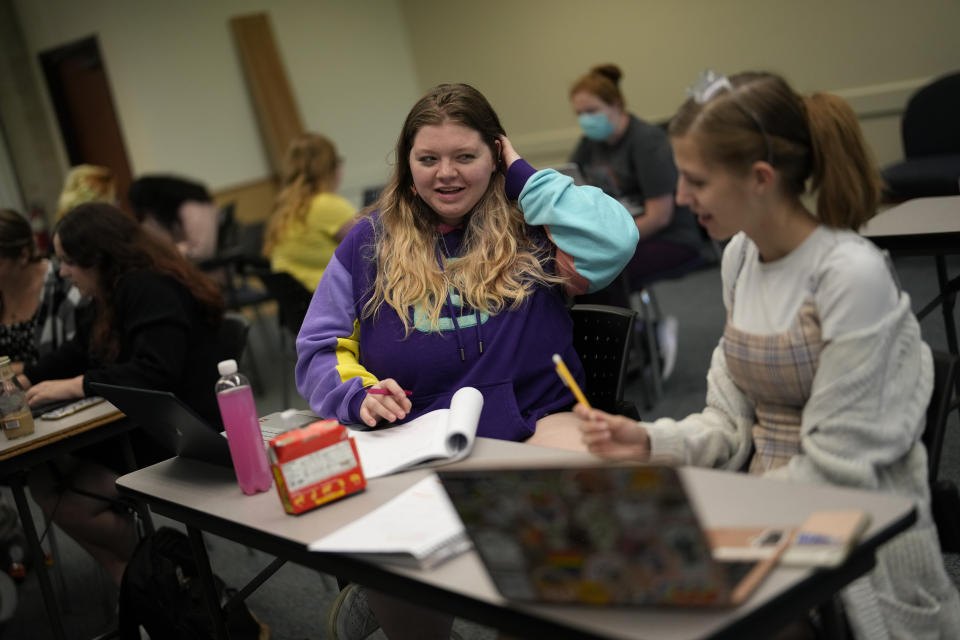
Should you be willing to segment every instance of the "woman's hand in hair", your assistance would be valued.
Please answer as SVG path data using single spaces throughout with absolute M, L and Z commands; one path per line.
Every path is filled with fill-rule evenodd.
M 509 168 L 512 164 L 521 157 L 516 151 L 509 140 L 505 135 L 501 135 L 499 139 L 500 147 L 500 154 L 501 152 L 505 170 Z
M 412 407 L 408 394 L 393 378 L 387 378 L 366 389 L 366 395 L 361 406 L 360 413 L 361 420 L 367 425 L 372 427 L 382 420 L 392 423 L 405 417 Z
M 43 381 L 29 387 L 26 392 L 27 401 L 31 405 L 43 404 L 63 400 L 78 399 L 84 397 L 83 384 L 83 375 L 74 377 L 75 378 Z
M 574 408 L 575 415 L 580 418 L 579 428 L 582 441 L 592 454 L 605 458 L 623 460 L 648 461 L 650 454 L 650 442 L 648 433 L 642 424 L 624 416 L 609 414 L 597 409 L 588 408 L 582 404 L 577 404 Z

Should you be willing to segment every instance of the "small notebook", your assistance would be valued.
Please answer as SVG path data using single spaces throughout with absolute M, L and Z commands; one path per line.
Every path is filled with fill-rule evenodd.
M 755 527 L 741 527 L 711 528 L 706 531 L 714 559 L 722 562 L 741 561 L 758 561 L 776 557 L 782 553 L 793 535 L 794 527 L 769 527 L 757 526 Z
M 471 548 L 471 543 L 453 506 L 435 474 L 431 474 L 388 502 L 335 532 L 308 545 L 310 551 L 335 552 L 376 561 L 423 568 L 430 568 Z
M 838 565 L 845 559 L 853 545 L 860 537 L 870 522 L 869 514 L 863 510 L 855 509 L 821 510 L 812 512 L 799 528 L 781 559 L 782 564 L 796 566 L 818 566 L 829 567 Z
M 431 463 L 457 461 L 467 456 L 472 449 L 483 404 L 483 395 L 474 387 L 463 387 L 452 395 L 449 409 L 440 409 L 432 411 L 406 423 L 394 426 L 389 425 L 373 429 L 351 428 L 350 435 L 354 440 L 359 454 L 365 477 L 369 479 L 387 475 Z

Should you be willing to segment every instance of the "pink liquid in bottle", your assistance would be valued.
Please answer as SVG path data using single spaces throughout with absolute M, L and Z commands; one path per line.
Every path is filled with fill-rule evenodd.
M 238 482 L 244 493 L 249 494 L 269 490 L 272 484 L 272 476 L 267 459 L 251 388 L 246 383 L 236 387 L 223 389 L 217 392 L 217 400 L 226 432 L 230 452 Z

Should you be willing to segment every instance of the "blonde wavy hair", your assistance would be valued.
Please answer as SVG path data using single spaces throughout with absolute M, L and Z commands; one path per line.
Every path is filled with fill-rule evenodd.
M 385 304 L 394 309 L 403 322 L 407 335 L 412 329 L 410 308 L 418 303 L 424 307 L 431 330 L 438 330 L 440 317 L 450 286 L 456 288 L 465 306 L 493 315 L 506 308 L 517 308 L 527 300 L 537 285 L 563 283 L 563 278 L 553 275 L 548 269 L 551 253 L 546 243 L 525 223 L 522 212 L 506 198 L 504 168 L 495 142 L 505 133 L 494 110 L 480 92 L 467 84 L 442 84 L 430 91 L 414 105 L 407 117 L 397 143 L 395 169 L 376 206 L 379 210 L 374 251 L 377 268 L 372 294 L 364 309 L 364 317 L 374 317 Z M 447 123 L 460 124 L 476 131 L 497 161 L 497 168 L 485 192 L 466 218 L 463 250 L 460 256 L 441 267 L 438 261 L 439 217 L 414 191 L 410 162 L 410 153 L 417 133 L 425 126 Z
M 292 225 L 305 223 L 311 200 L 318 194 L 335 190 L 336 186 L 336 173 L 340 163 L 335 144 L 325 136 L 315 133 L 305 133 L 296 137 L 288 146 L 284 160 L 281 190 L 277 197 L 265 236 L 263 253 L 269 256 L 275 245 Z
M 89 202 L 99 202 L 114 204 L 116 200 L 116 181 L 113 172 L 108 168 L 95 165 L 83 164 L 71 168 L 68 172 L 59 199 L 56 220 L 60 220 L 68 211 L 81 204 Z

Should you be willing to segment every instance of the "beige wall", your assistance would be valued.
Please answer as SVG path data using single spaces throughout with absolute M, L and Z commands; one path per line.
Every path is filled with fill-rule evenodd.
M 492 102 L 521 153 L 551 161 L 567 156 L 579 134 L 568 104 L 567 91 L 572 82 L 596 63 L 615 61 L 625 71 L 622 86 L 630 109 L 642 117 L 656 120 L 668 118 L 683 99 L 685 89 L 707 66 L 729 73 L 748 68 L 780 71 L 801 91 L 830 90 L 850 95 L 860 111 L 901 106 L 908 93 L 931 77 L 960 67 L 960 2 L 954 0 L 632 0 L 470 1 L 401 0 L 421 90 L 443 81 L 466 81 L 476 85 Z M 865 129 L 881 163 L 900 157 L 898 116 L 865 120 Z
M 42 211 L 55 211 L 62 183 L 61 159 L 58 154 L 57 139 L 58 133 L 46 117 L 44 111 L 44 91 L 31 67 L 31 59 L 10 0 L 0 0 L 0 205 L 24 212 L 37 208 Z
M 402 120 L 417 93 L 413 65 L 396 1 L 286 0 L 172 0 L 161 2 L 134 0 L 14 0 L 31 55 L 95 33 L 98 37 L 134 172 L 174 171 L 203 180 L 215 191 L 261 179 L 269 174 L 266 158 L 227 23 L 232 16 L 261 11 L 268 12 L 306 127 L 329 134 L 346 160 L 344 190 L 353 195 L 369 184 L 382 182 L 389 169 L 387 158 Z
M 594 63 L 616 61 L 625 71 L 623 86 L 631 110 L 651 120 L 667 119 L 682 99 L 685 88 L 704 67 L 728 71 L 762 67 L 784 73 L 800 90 L 828 89 L 849 97 L 862 115 L 868 138 L 882 164 L 899 158 L 899 110 L 908 94 L 930 78 L 960 66 L 960 0 L 485 0 L 170 0 L 164 3 L 138 0 L 11 0 L 21 20 L 23 35 L 39 79 L 36 53 L 96 33 L 101 45 L 134 172 L 175 171 L 202 179 L 216 191 L 229 192 L 263 182 L 269 171 L 227 24 L 228 17 L 261 10 L 269 13 L 294 92 L 307 126 L 331 135 L 347 160 L 343 193 L 356 202 L 364 186 L 381 182 L 389 171 L 390 154 L 405 113 L 423 91 L 441 81 L 470 81 L 487 94 L 521 152 L 540 166 L 565 159 L 579 134 L 565 95 L 571 82 Z

